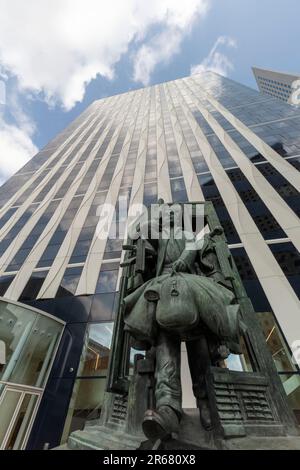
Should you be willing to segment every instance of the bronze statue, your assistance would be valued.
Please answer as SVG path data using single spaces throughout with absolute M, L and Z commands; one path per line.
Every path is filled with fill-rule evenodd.
M 239 305 L 235 303 L 235 297 L 228 282 L 224 278 L 214 251 L 214 237 L 223 234 L 223 229 L 219 226 L 212 232 L 204 236 L 201 249 L 196 249 L 184 235 L 180 238 L 175 237 L 174 215 L 170 211 L 170 227 L 168 239 L 159 238 L 145 240 L 145 248 L 149 267 L 152 259 L 153 270 L 147 274 L 148 279 L 132 291 L 124 300 L 124 316 L 125 328 L 134 339 L 134 348 L 147 351 L 154 346 L 156 359 L 155 372 L 155 408 L 146 411 L 143 422 L 143 431 L 149 439 L 163 439 L 178 431 L 182 412 L 182 399 L 180 373 L 180 353 L 181 341 L 186 341 L 189 364 L 193 385 L 193 390 L 200 412 L 201 423 L 207 431 L 211 428 L 211 417 L 205 382 L 205 377 L 208 367 L 225 359 L 231 352 L 240 354 L 239 340 L 243 324 L 239 318 Z
M 197 220 L 197 207 L 201 208 L 208 233 L 201 237 L 203 244 L 194 243 L 186 231 L 187 220 L 183 217 L 184 237 L 177 237 L 178 219 L 174 220 L 165 238 L 164 224 L 159 224 L 160 216 L 134 223 L 138 233 L 129 233 L 118 299 L 106 393 L 99 422 L 88 423 L 83 431 L 76 431 L 68 438 L 71 448 L 115 449 L 118 441 L 120 449 L 256 449 L 258 441 L 263 449 L 284 448 L 299 449 L 299 430 L 289 406 L 259 321 L 244 287 L 212 203 L 191 203 L 192 221 Z M 200 421 L 196 410 L 182 410 L 180 371 L 180 347 L 182 340 L 186 342 L 194 393 L 200 413 Z M 246 368 L 239 371 L 228 369 L 224 361 L 230 353 L 244 354 Z M 131 350 L 131 346 L 146 353 L 141 355 Z M 193 225 L 191 232 L 199 233 Z

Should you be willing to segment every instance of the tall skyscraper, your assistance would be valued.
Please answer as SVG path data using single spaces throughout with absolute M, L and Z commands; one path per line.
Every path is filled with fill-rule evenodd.
M 253 72 L 260 92 L 277 98 L 290 104 L 297 104 L 293 103 L 292 96 L 294 91 L 293 84 L 300 81 L 300 74 L 298 75 L 291 74 L 264 69 L 253 67 Z M 300 88 L 299 86 L 296 88 Z
M 260 320 L 267 342 L 288 396 L 290 405 L 300 420 L 300 376 L 296 358 L 291 355 L 300 340 L 300 225 L 299 221 L 300 209 L 300 113 L 288 105 L 230 80 L 209 72 L 96 101 L 77 119 L 42 150 L 0 189 L 0 296 L 0 338 L 5 359 L 0 367 L 0 445 L 5 448 L 50 448 L 65 442 L 70 432 L 83 427 L 85 421 L 99 416 L 105 386 L 120 271 L 119 266 L 126 223 L 116 210 L 119 232 L 116 237 L 99 237 L 99 216 L 104 216 L 103 202 L 118 208 L 127 201 L 130 207 L 139 203 L 149 205 L 161 197 L 167 202 L 212 201 L 226 234 L 228 242 L 246 289 Z M 228 362 L 229 368 L 240 368 L 244 362 L 233 355 Z M 106 215 L 108 232 L 114 220 L 113 211 Z M 18 431 L 13 432 L 23 419 Z

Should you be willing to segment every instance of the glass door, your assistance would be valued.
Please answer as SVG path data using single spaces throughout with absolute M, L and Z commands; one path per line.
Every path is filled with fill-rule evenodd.
M 64 326 L 64 322 L 45 313 L 19 303 L 8 301 L 0 298 L 0 427 L 0 449 L 19 450 L 25 449 L 41 399 L 61 338 Z
M 0 414 L 1 418 L 0 423 L 0 450 L 20 450 L 25 448 L 27 438 L 37 410 L 42 393 L 42 389 L 32 389 L 29 387 L 21 387 L 17 385 L 0 383 L 4 387 L 0 399 Z

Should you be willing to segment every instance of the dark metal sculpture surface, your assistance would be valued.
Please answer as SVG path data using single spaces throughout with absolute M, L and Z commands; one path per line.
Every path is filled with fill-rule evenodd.
M 221 226 L 211 203 L 199 203 L 204 205 L 204 219 L 207 229 L 201 247 L 187 250 L 187 239 L 176 239 L 174 220 L 171 216 L 170 236 L 166 239 L 159 237 L 151 238 L 151 218 L 149 224 L 149 237 L 130 239 L 124 247 L 127 253 L 124 262 L 108 379 L 108 391 L 102 413 L 100 425 L 116 433 L 124 448 L 131 448 L 148 439 L 141 447 L 162 446 L 166 448 L 202 448 L 212 439 L 217 448 L 225 440 L 240 438 L 250 439 L 259 436 L 279 436 L 298 435 L 298 430 L 288 404 L 279 378 L 251 303 L 247 296 L 230 252 Z M 197 418 L 194 411 L 182 410 L 180 370 L 181 342 L 185 340 L 194 394 L 200 413 Z M 227 369 L 224 362 L 230 353 L 241 354 L 246 352 L 250 362 L 250 371 L 236 372 Z

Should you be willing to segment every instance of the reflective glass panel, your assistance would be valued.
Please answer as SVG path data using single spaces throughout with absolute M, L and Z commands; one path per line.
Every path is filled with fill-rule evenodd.
M 31 419 L 35 409 L 38 398 L 38 395 L 34 395 L 27 393 L 24 397 L 21 404 L 20 408 L 16 416 L 15 416 L 13 424 L 5 443 L 5 450 L 15 450 L 22 449 L 24 440 L 26 436 L 26 432 Z
M 39 387 L 43 386 L 60 337 L 63 325 L 48 316 L 44 316 L 23 307 L 5 302 L 0 302 L 0 339 L 5 346 L 5 360 L 0 371 L 0 379 L 1 381 L 34 386 Z
M 108 323 L 90 324 L 87 331 L 85 346 L 80 366 L 78 372 L 77 376 L 106 376 L 108 367 L 109 356 L 113 331 L 113 323 Z

